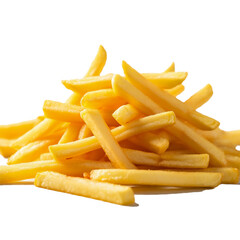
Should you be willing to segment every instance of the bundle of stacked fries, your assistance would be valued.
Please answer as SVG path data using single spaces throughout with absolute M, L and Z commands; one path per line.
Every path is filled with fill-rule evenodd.
M 8 159 L 8 165 L 0 166 L 0 184 L 5 184 L 35 178 L 35 186 L 79 195 L 119 204 L 126 205 L 135 203 L 132 185 L 150 185 L 176 187 L 203 187 L 212 188 L 217 186 L 221 183 L 238 183 L 239 179 L 240 159 L 240 152 L 235 148 L 240 142 L 240 131 L 224 131 L 219 128 L 219 121 L 195 111 L 212 97 L 212 85 L 207 85 L 184 102 L 180 101 L 177 97 L 184 89 L 182 83 L 187 76 L 187 72 L 175 72 L 174 62 L 164 73 L 139 73 L 125 62 L 122 63 L 124 78 L 116 73 L 99 76 L 106 62 L 107 56 L 105 49 L 101 46 L 85 77 L 81 79 L 62 81 L 65 87 L 74 92 L 65 103 L 46 100 L 43 107 L 44 116 L 33 120 L 16 124 L 0 126 L 0 153 Z

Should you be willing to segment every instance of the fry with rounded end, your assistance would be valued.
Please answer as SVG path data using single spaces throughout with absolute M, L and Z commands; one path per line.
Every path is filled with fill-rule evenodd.
M 175 72 L 175 64 L 173 61 L 172 64 L 164 71 L 167 72 Z
M 165 89 L 166 93 L 167 92 L 171 95 L 175 97 L 182 93 L 185 89 L 184 85 L 180 84 L 181 85 L 178 85 L 174 87 L 169 89 Z
M 59 144 L 70 142 L 74 141 L 78 139 L 80 128 L 81 130 L 82 125 L 73 123 L 71 123 L 67 128 L 59 141 Z
M 53 172 L 45 172 L 37 174 L 34 182 L 35 186 L 57 191 L 59 191 L 72 194 L 91 198 L 104 201 L 122 205 L 129 205 L 134 204 L 135 200 L 133 191 L 130 187 L 117 185 L 115 184 L 92 181 L 88 179 L 84 178 L 71 177 L 61 174 Z
M 12 146 L 11 148 L 11 144 L 15 141 L 11 139 L 8 139 L 0 138 L 0 153 L 4 158 L 8 158 L 9 157 L 16 152 L 16 148 L 15 150 Z
M 222 173 L 202 172 L 187 172 L 164 170 L 142 170 L 136 169 L 138 170 L 132 169 L 107 169 L 103 170 L 101 169 L 99 170 L 95 170 L 91 171 L 90 176 L 91 179 L 97 181 L 107 182 L 119 184 L 138 185 L 149 185 L 177 187 L 210 187 L 212 188 L 217 186 L 221 183 Z

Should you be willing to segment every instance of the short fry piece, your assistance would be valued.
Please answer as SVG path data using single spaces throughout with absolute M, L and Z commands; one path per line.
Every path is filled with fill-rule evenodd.
M 133 121 L 123 126 L 117 127 L 111 130 L 112 135 L 114 136 L 117 141 L 121 141 L 131 137 L 145 132 L 157 130 L 164 127 L 174 124 L 175 120 L 175 116 L 173 112 L 166 112 L 164 113 L 156 114 Z M 74 142 L 51 146 L 49 147 L 50 151 L 53 155 L 56 160 L 65 160 L 69 158 L 83 154 L 100 148 L 100 144 L 95 136 L 80 140 Z
M 172 64 L 164 71 L 167 72 L 175 72 L 175 64 L 173 61 Z
M 9 157 L 17 151 L 12 147 L 11 148 L 11 144 L 12 144 L 14 140 L 8 139 L 6 139 L 0 138 L 0 153 L 3 157 L 7 158 Z
M 79 140 L 92 136 L 92 132 L 91 131 L 87 126 L 85 123 L 81 128 L 79 132 L 78 138 Z
M 65 175 L 53 172 L 45 172 L 37 174 L 35 181 L 35 186 L 44 188 L 68 193 L 82 196 L 104 201 L 122 205 L 127 205 L 134 204 L 135 200 L 133 191 L 130 187 L 117 185 L 109 183 L 96 182 L 85 178 L 69 177 Z
M 82 126 L 79 124 L 71 123 L 67 128 L 66 130 L 59 141 L 59 144 L 70 142 L 74 141 L 78 139 L 79 132 Z
M 165 91 L 169 93 L 171 95 L 176 97 L 177 96 L 182 93 L 185 89 L 184 85 L 180 84 L 181 85 L 178 85 L 174 87 L 169 89 L 165 89 Z
M 0 166 L 0 184 L 4 184 L 34 178 L 38 172 L 49 171 L 53 171 L 61 173 L 72 176 L 82 176 L 83 172 L 88 172 L 94 169 L 99 169 L 106 168 L 108 169 L 113 167 L 110 162 L 91 161 L 83 159 L 77 163 L 65 164 L 57 162 L 53 160 L 37 161 L 25 163 L 16 164 L 12 165 Z
M 109 159 L 115 167 L 120 168 L 135 168 L 135 167 L 124 154 L 121 148 L 117 142 L 114 138 L 111 132 L 106 123 L 103 119 L 99 111 L 98 110 L 90 109 L 86 109 L 81 112 L 81 117 L 82 117 L 84 121 L 91 130 L 95 136 L 105 152 Z
M 119 184 L 125 184 L 132 185 L 130 184 L 151 185 L 167 186 L 178 187 L 210 187 L 212 188 L 217 186 L 221 183 L 222 173 L 198 172 L 186 172 L 163 170 L 150 170 L 118 169 L 112 169 L 104 170 L 100 170 L 95 170 L 91 171 L 90 176 L 91 179 L 97 181 L 107 182 Z

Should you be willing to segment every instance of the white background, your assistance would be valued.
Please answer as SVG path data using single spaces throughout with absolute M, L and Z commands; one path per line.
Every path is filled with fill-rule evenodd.
M 70 95 L 70 91 L 65 89 L 59 80 L 79 78 L 85 74 L 100 44 L 104 46 L 108 53 L 108 62 L 102 74 L 110 72 L 122 73 L 120 61 L 124 60 L 141 72 L 161 72 L 175 60 L 177 71 L 188 71 L 189 75 L 185 83 L 186 91 L 179 97 L 184 100 L 207 83 L 211 83 L 214 90 L 214 96 L 200 111 L 219 120 L 223 129 L 228 130 L 238 129 L 240 116 L 238 110 L 240 79 L 239 71 L 240 41 L 239 29 L 240 18 L 238 1 L 117 1 L 0 1 L 0 125 L 34 118 L 42 113 L 42 105 L 45 99 L 63 101 Z M 0 187 L 0 239 L 122 239 L 204 239 L 230 239 L 239 237 L 238 217 L 240 213 L 240 185 L 223 185 L 213 190 L 180 193 L 160 191 L 156 194 L 136 195 L 136 207 L 124 207 L 89 199 L 36 188 L 31 185 L 9 185 Z

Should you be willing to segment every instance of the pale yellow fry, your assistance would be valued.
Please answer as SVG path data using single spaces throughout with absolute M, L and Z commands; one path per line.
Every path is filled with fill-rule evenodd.
M 226 154 L 232 155 L 240 157 L 240 151 L 235 148 L 236 147 L 221 146 L 221 148 L 224 152 Z
M 49 140 L 42 140 L 33 142 L 23 147 L 12 155 L 11 156 L 8 160 L 8 164 L 15 164 L 19 163 L 30 162 L 36 160 L 39 156 L 40 158 L 41 153 L 47 152 L 49 146 L 57 143 L 59 139 L 51 139 Z
M 165 152 L 168 148 L 169 147 L 169 143 L 168 134 L 164 132 L 155 133 L 149 132 L 132 137 L 132 138 L 128 139 L 135 144 L 144 148 L 152 152 L 160 154 Z
M 185 89 L 184 85 L 180 84 L 174 87 L 169 89 L 165 89 L 165 91 L 169 93 L 171 95 L 175 97 L 182 93 Z
M 221 173 L 199 172 L 185 172 L 165 170 L 152 170 L 118 169 L 111 169 L 105 170 L 101 169 L 99 170 L 95 170 L 91 171 L 90 176 L 91 179 L 97 181 L 107 182 L 119 184 L 126 184 L 130 185 L 134 184 L 141 185 L 157 185 L 161 186 L 182 187 L 214 187 L 218 186 L 221 182 L 222 175 Z
M 134 164 L 138 165 L 153 166 L 157 167 L 174 168 L 207 168 L 209 163 L 209 156 L 206 154 L 188 154 L 176 152 L 167 153 L 169 152 L 167 152 L 160 155 L 154 153 L 130 149 L 123 148 L 124 151 L 127 156 Z
M 227 165 L 229 167 L 234 167 L 239 169 L 240 171 L 240 157 L 238 156 L 227 154 L 226 153 Z
M 8 158 L 9 157 L 17 151 L 12 147 L 11 148 L 11 144 L 15 141 L 11 139 L 8 139 L 0 138 L 0 153 L 4 158 Z
M 228 131 L 224 132 L 224 139 L 225 139 L 230 142 L 234 145 L 240 145 L 240 130 L 235 130 L 233 131 Z
M 83 172 L 89 172 L 94 169 L 113 168 L 110 162 L 91 161 L 83 159 L 77 163 L 72 164 L 65 164 L 57 162 L 53 160 L 37 161 L 25 163 L 16 164 L 12 165 L 0 166 L 0 184 L 4 184 L 34 178 L 38 172 L 49 171 L 54 171 L 68 175 L 73 176 L 82 176 Z
M 170 110 L 174 111 L 177 116 L 189 122 L 195 126 L 206 130 L 210 130 L 214 129 L 218 127 L 220 123 L 217 121 L 196 111 L 192 108 L 186 104 L 185 104 L 173 96 L 164 91 L 159 88 L 155 88 L 157 87 L 149 81 L 148 81 L 139 73 L 129 65 L 123 61 L 122 66 L 126 77 L 128 81 L 129 81 L 140 90 L 154 101 L 164 108 L 166 110 Z
M 166 72 L 175 72 L 175 64 L 173 61 L 172 63 L 169 67 L 169 68 L 164 71 Z
M 37 174 L 34 184 L 35 186 L 53 190 L 91 198 L 108 202 L 123 205 L 129 205 L 134 204 L 135 200 L 133 191 L 130 187 L 117 185 L 116 184 L 97 182 L 84 178 L 71 177 L 61 174 L 53 172 L 45 172 Z
M 83 96 L 81 101 L 81 105 L 86 108 L 98 108 L 96 109 L 103 108 L 116 108 L 126 103 L 121 97 L 115 95 L 115 94 L 112 89 L 103 89 L 99 90 L 88 92 Z
M 81 128 L 79 132 L 78 138 L 79 140 L 92 136 L 92 132 L 91 131 L 87 126 L 85 123 Z
M 222 166 L 226 165 L 226 161 L 224 153 L 215 145 L 203 137 L 199 134 L 194 129 L 187 125 L 183 122 L 177 119 L 173 126 L 167 128 L 167 131 L 180 140 L 187 146 L 192 149 L 198 153 L 205 153 L 209 154 L 210 158 L 210 164 L 216 166 Z M 118 95 L 122 96 L 124 99 L 137 108 L 142 112 L 147 115 L 161 112 L 165 111 L 158 105 L 129 82 L 125 79 L 118 75 L 115 75 L 112 80 L 112 84 L 114 92 Z
M 83 125 L 71 123 L 67 128 L 66 130 L 59 141 L 59 144 L 70 142 L 77 140 L 78 140 L 78 138 L 79 132 L 82 126 Z
M 112 135 L 114 136 L 117 141 L 121 141 L 127 139 L 131 137 L 145 132 L 152 131 L 174 124 L 175 120 L 175 116 L 173 112 L 166 112 L 164 113 L 156 114 L 133 121 L 123 126 L 117 127 L 111 130 Z M 51 152 L 56 160 L 65 160 L 69 158 L 83 154 L 100 148 L 100 144 L 94 135 L 85 139 L 79 140 L 71 143 L 67 143 L 59 145 L 54 145 L 49 148 Z
M 45 118 L 43 117 L 38 117 L 38 118 L 31 120 L 17 123 L 5 125 L 0 125 L 0 138 L 10 139 L 14 139 L 19 137 L 24 134 L 35 126 L 39 123 Z
M 89 69 L 85 76 L 87 77 L 90 76 L 96 76 L 100 75 L 101 72 L 105 65 L 107 59 L 107 55 L 106 51 L 102 45 L 100 45 L 98 51 L 98 52 L 95 58 L 91 64 Z
M 106 123 L 102 117 L 99 111 L 94 109 L 86 109 L 81 112 L 81 116 L 86 124 L 95 136 L 105 152 L 109 159 L 116 168 L 126 168 L 130 169 L 136 167 L 129 160 L 123 152 L 117 141 L 114 138 L 111 132 Z
M 184 102 L 189 105 L 193 108 L 196 109 L 200 107 L 205 103 L 212 97 L 213 93 L 212 86 L 209 84 L 208 84 L 203 88 L 201 89 L 193 95 L 187 100 Z

